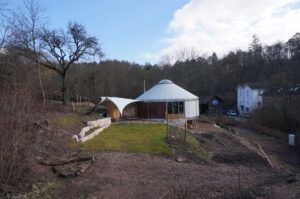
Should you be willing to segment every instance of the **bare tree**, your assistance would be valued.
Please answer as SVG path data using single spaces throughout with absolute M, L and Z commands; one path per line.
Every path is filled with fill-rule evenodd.
M 162 66 L 169 66 L 169 68 L 172 64 L 172 57 L 170 55 L 166 54 L 164 55 L 160 58 L 160 60 L 159 65 Z
M 67 104 L 67 93 L 66 76 L 69 69 L 72 65 L 77 62 L 81 59 L 85 59 L 90 57 L 94 58 L 96 55 L 101 58 L 103 55 L 100 46 L 96 37 L 89 36 L 84 26 L 76 22 L 70 22 L 67 27 L 67 31 L 59 30 L 50 30 L 44 29 L 41 37 L 44 44 L 43 48 L 44 54 L 42 54 L 43 58 L 42 64 L 46 67 L 55 71 L 61 76 L 62 80 L 62 91 L 63 105 L 66 106 Z
M 199 56 L 197 52 L 194 48 L 183 48 L 181 49 L 176 51 L 175 54 L 175 59 L 178 61 L 183 62 L 187 60 L 193 60 L 198 58 Z
M 10 32 L 9 33 L 9 29 L 10 31 L 7 18 L 7 3 L 2 0 L 0 0 L 0 50 L 3 49 L 6 43 Z
M 12 19 L 10 20 L 12 25 L 12 34 L 11 45 L 21 51 L 23 55 L 32 60 L 35 65 L 37 69 L 39 84 L 41 91 L 43 99 L 43 106 L 44 104 L 43 113 L 43 117 L 45 117 L 45 113 L 46 99 L 45 92 L 43 86 L 41 75 L 40 59 L 41 49 L 40 34 L 44 26 L 47 21 L 43 14 L 44 14 L 44 10 L 36 0 L 24 0 L 24 4 L 21 11 L 15 12 L 12 13 Z

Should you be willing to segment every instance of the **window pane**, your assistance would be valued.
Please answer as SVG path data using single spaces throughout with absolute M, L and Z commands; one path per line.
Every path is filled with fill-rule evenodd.
M 173 107 L 172 106 L 172 102 L 168 102 L 167 105 L 168 114 L 172 114 L 173 113 L 172 109 Z
M 178 102 L 173 102 L 173 106 L 174 114 L 178 114 L 179 112 Z
M 184 103 L 183 102 L 179 102 L 179 112 L 180 114 L 184 114 Z

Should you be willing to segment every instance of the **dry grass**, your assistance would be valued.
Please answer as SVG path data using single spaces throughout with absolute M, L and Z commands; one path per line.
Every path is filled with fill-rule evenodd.
M 38 105 L 35 95 L 28 89 L 23 86 L 15 86 L 5 87 L 3 86 L 0 90 L 0 154 L 0 192 L 4 185 L 16 185 L 28 172 L 29 167 L 28 161 L 33 144 L 35 140 L 32 118 L 37 111 Z

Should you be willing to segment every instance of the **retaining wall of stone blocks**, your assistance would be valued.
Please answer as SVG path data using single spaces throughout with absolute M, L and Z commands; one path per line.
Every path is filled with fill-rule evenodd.
M 88 126 L 82 128 L 82 129 L 78 135 L 74 135 L 72 138 L 76 140 L 78 142 L 84 142 L 93 138 L 101 132 L 106 128 L 110 126 L 111 124 L 111 119 L 110 117 L 108 118 L 100 119 L 93 121 L 86 122 Z M 88 135 L 86 135 L 87 132 L 95 128 L 97 128 L 97 129 L 93 131 L 93 132 Z M 98 128 L 96 127 L 100 127 Z

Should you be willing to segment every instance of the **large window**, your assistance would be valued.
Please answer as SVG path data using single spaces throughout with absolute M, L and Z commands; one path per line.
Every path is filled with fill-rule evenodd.
M 167 105 L 167 110 L 168 114 L 184 114 L 184 102 L 168 102 Z

